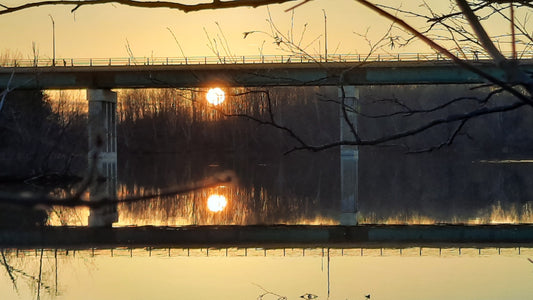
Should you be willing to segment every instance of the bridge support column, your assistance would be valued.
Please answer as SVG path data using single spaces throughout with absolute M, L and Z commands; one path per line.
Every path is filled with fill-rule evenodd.
M 103 199 L 115 199 L 117 192 L 117 146 L 116 123 L 116 112 L 117 94 L 107 89 L 87 89 L 88 111 L 89 158 L 89 169 L 96 170 L 91 175 L 93 178 L 93 184 L 90 189 L 90 201 L 106 201 Z M 110 227 L 114 222 L 118 221 L 117 205 L 106 205 L 95 208 L 91 208 L 87 224 L 91 227 L 101 227 L 105 226 Z
M 342 145 L 340 148 L 340 184 L 341 208 L 340 225 L 357 225 L 357 218 L 358 178 L 358 168 L 359 152 L 357 146 L 350 146 Z M 346 109 L 346 116 L 345 116 L 341 105 L 340 110 L 340 140 L 353 140 L 354 137 L 347 120 L 357 129 L 357 114 Z M 345 86 L 339 88 L 338 95 L 340 103 L 344 99 L 345 106 L 356 107 L 359 96 L 359 90 L 354 86 Z

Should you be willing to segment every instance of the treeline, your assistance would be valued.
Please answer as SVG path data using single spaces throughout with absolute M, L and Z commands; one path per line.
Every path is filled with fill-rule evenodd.
M 119 151 L 120 155 L 155 153 L 213 153 L 217 155 L 236 153 L 258 156 L 280 155 L 293 147 L 294 141 L 284 132 L 269 126 L 262 125 L 256 120 L 268 120 L 271 112 L 277 122 L 289 128 L 304 138 L 319 143 L 336 137 L 338 120 L 333 116 L 339 111 L 335 104 L 315 101 L 316 96 L 329 88 L 275 88 L 268 91 L 270 100 L 264 92 L 241 89 L 227 89 L 227 101 L 218 107 L 209 106 L 205 99 L 205 90 L 193 89 L 189 90 L 171 89 L 120 90 L 118 96 L 117 115 L 118 119 L 117 126 Z M 53 98 L 40 91 L 14 91 L 8 94 L 5 105 L 0 113 L 0 178 L 23 178 L 52 173 L 83 173 L 87 159 L 87 103 L 78 99 L 71 99 L 68 93 L 55 93 Z
M 130 90 L 119 92 L 119 122 L 118 131 L 120 150 L 131 153 L 186 152 L 209 152 L 214 150 L 222 152 L 245 152 L 249 154 L 262 155 L 287 151 L 294 145 L 294 141 L 284 132 L 269 126 L 262 125 L 257 120 L 268 121 L 271 112 L 277 122 L 286 126 L 302 137 L 319 143 L 328 139 L 338 129 L 338 121 L 333 117 L 339 109 L 330 103 L 315 101 L 317 92 L 327 90 L 327 88 L 275 88 L 268 91 L 269 95 L 257 90 L 227 89 L 227 99 L 222 105 L 215 107 L 208 104 L 205 99 L 205 91 L 169 89 L 139 90 Z
M 285 131 L 260 123 L 272 118 L 280 125 L 288 128 L 308 143 L 317 145 L 337 140 L 339 136 L 339 110 L 336 87 L 281 87 L 268 89 L 268 95 L 257 89 L 227 88 L 227 100 L 217 108 L 207 104 L 204 89 L 155 89 L 118 91 L 118 142 L 120 155 L 147 153 L 200 153 L 237 154 L 255 157 L 278 156 L 298 144 Z M 0 176 L 26 177 L 50 172 L 63 173 L 85 170 L 87 153 L 86 102 L 73 101 L 67 94 L 61 94 L 53 99 L 39 91 L 15 91 L 9 93 L 4 107 L 0 113 Z M 370 139 L 417 127 L 429 121 L 464 112 L 485 104 L 472 98 L 482 99 L 486 92 L 459 85 L 429 86 L 388 86 L 360 87 L 358 126 L 363 138 Z M 533 118 L 528 117 L 532 110 L 525 108 L 517 111 L 479 117 L 467 122 L 447 151 L 495 156 L 511 153 L 529 153 L 533 148 Z M 419 135 L 391 142 L 401 154 L 408 149 L 423 149 L 446 142 L 458 123 L 451 123 L 435 127 Z M 514 100 L 509 96 L 497 95 L 488 105 L 499 105 Z M 449 100 L 465 96 L 470 98 L 445 105 Z M 375 148 L 360 148 L 364 151 L 375 151 Z M 431 110 L 442 105 L 442 109 Z
M 2 181 L 26 179 L 45 174 L 63 174 L 81 171 L 87 158 L 87 149 L 86 116 L 80 108 L 69 104 L 70 99 L 63 97 L 53 101 L 41 91 L 13 91 L 7 95 L 4 106 L 0 112 L 0 177 Z

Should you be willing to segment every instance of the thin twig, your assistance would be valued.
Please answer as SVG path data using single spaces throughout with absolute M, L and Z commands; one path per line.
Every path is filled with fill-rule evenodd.
M 454 141 L 458 134 L 464 126 L 468 120 L 469 119 L 465 119 L 465 120 L 460 121 L 458 125 L 446 141 L 438 145 L 423 149 L 421 149 L 413 151 L 409 151 L 407 152 L 411 154 L 424 153 L 431 152 L 437 150 L 438 150 L 446 146 L 450 146 Z
M 17 287 L 16 280 L 12 272 L 11 267 L 8 263 L 6 258 L 5 256 L 4 249 L 1 249 L 0 251 L 2 256 L 3 264 L 12 282 L 14 288 L 17 293 L 18 293 L 18 289 Z

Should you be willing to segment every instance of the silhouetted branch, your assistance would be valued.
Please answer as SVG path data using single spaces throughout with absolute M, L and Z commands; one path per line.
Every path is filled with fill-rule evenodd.
M 26 272 L 26 271 L 19 269 L 16 268 L 10 265 L 7 261 L 7 259 L 3 259 L 0 263 L 1 264 L 8 269 L 9 269 L 14 279 L 15 275 L 19 275 L 32 281 L 39 284 L 39 286 L 42 286 L 46 291 L 50 291 L 52 288 L 41 281 L 40 282 L 39 278 Z M 1 253 L 2 251 L 2 256 L 5 258 L 4 250 L 2 248 Z
M 457 17 L 462 15 L 462 12 L 455 12 L 453 13 L 447 14 L 439 16 L 436 16 L 436 15 L 432 18 L 428 18 L 427 22 L 441 22 L 447 19 Z M 471 10 L 475 12 L 481 10 L 491 5 L 491 4 L 489 1 L 488 3 L 484 3 L 475 7 Z
M 40 294 L 42 278 L 42 271 L 43 257 L 44 249 L 41 249 L 40 254 L 39 265 L 39 269 L 37 285 L 37 300 L 40 300 Z
M 504 63 L 506 59 L 495 46 L 491 39 L 479 21 L 478 17 L 476 16 L 466 0 L 456 0 L 457 5 L 461 10 L 463 16 L 467 19 L 475 33 L 478 39 L 483 46 L 486 51 L 488 52 L 498 65 L 500 65 Z
M 289 8 L 290 9 L 286 9 L 285 12 L 291 11 L 295 11 L 293 10 L 295 9 L 311 1 L 312 0 L 302 0 L 302 2 Z
M 81 199 L 81 194 L 86 191 L 89 185 L 84 183 L 73 196 L 60 199 L 47 196 L 21 195 L 0 192 L 0 203 L 13 205 L 34 207 L 39 205 L 50 206 L 79 207 L 88 207 L 93 208 L 111 205 L 115 205 L 119 203 L 130 203 L 149 200 L 156 198 L 171 196 L 187 193 L 203 189 L 214 187 L 234 181 L 233 175 L 229 172 L 223 172 L 194 184 L 174 187 L 162 190 L 156 193 L 151 193 L 143 195 L 137 195 L 124 198 L 110 198 L 106 196 L 99 198 L 99 201 L 89 201 Z
M 76 6 L 70 11 L 73 12 L 83 6 L 90 5 L 113 4 L 117 4 L 134 7 L 145 8 L 164 8 L 180 10 L 185 12 L 189 12 L 214 9 L 218 9 L 242 7 L 254 7 L 264 6 L 272 4 L 280 4 L 297 0 L 244 0 L 222 1 L 213 0 L 213 2 L 193 4 L 186 4 L 178 2 L 164 1 L 148 1 L 126 0 L 94 0 L 90 1 L 82 0 L 51 0 L 49 1 L 40 1 L 28 3 L 22 5 L 10 7 L 1 3 L 0 6 L 4 8 L 4 10 L 0 10 L 0 15 L 12 13 L 26 9 L 44 6 L 59 5 L 72 5 Z
M 273 43 L 277 45 L 279 49 L 290 54 L 289 55 L 288 60 L 295 56 L 302 58 L 315 63 L 320 66 L 323 66 L 321 59 L 317 59 L 315 55 L 310 54 L 307 49 L 317 41 L 322 36 L 319 35 L 306 45 L 302 46 L 301 44 L 307 28 L 307 23 L 305 24 L 298 40 L 298 42 L 295 41 L 293 25 L 295 23 L 291 20 L 291 29 L 286 35 L 281 31 L 273 20 L 272 16 L 269 9 L 267 9 L 268 15 L 267 21 L 270 27 L 270 32 L 260 31 L 248 31 L 243 33 L 243 38 L 246 38 L 250 35 L 256 33 L 264 34 L 273 40 Z M 294 14 L 293 12 L 292 18 L 294 18 Z
M 301 137 L 290 128 L 286 126 L 280 124 L 276 122 L 274 118 L 274 114 L 271 101 L 270 94 L 268 90 L 255 90 L 242 93 L 238 93 L 233 96 L 243 96 L 251 94 L 262 94 L 266 95 L 267 101 L 268 120 L 264 120 L 247 114 L 237 113 L 238 114 L 231 113 L 227 113 L 216 107 L 212 105 L 212 108 L 220 113 L 226 117 L 234 117 L 246 119 L 253 121 L 261 125 L 265 125 L 273 127 L 286 133 L 293 139 L 299 143 L 303 147 L 307 147 L 308 145 Z
M 446 146 L 450 146 L 454 141 L 456 137 L 460 131 L 464 126 L 468 120 L 469 119 L 465 119 L 461 121 L 460 121 L 456 128 L 454 130 L 446 141 L 438 145 L 423 149 L 421 149 L 414 151 L 409 151 L 409 153 L 423 153 L 430 152 L 441 149 L 442 147 Z
M 243 92 L 234 94 L 233 96 L 240 97 L 240 96 L 244 96 L 252 94 L 260 94 L 265 95 L 265 96 L 267 100 L 267 109 L 270 120 L 271 121 L 273 122 L 274 120 L 274 114 L 272 108 L 272 104 L 270 95 L 269 91 L 265 90 L 251 90 L 249 91 Z
M 360 141 L 348 140 L 342 140 L 334 142 L 316 146 L 307 145 L 299 147 L 296 147 L 287 152 L 288 153 L 299 150 L 307 150 L 316 152 L 343 145 L 364 146 L 370 146 L 383 144 L 420 133 L 436 126 L 449 123 L 460 122 L 481 116 L 497 113 L 511 111 L 526 105 L 522 102 L 516 102 L 509 105 L 487 108 L 486 107 L 463 114 L 455 114 L 442 118 L 432 120 L 417 127 L 393 134 L 373 139 L 361 139 Z
M 372 3 L 366 0 L 357 0 L 357 2 L 390 20 L 395 22 L 417 37 L 432 48 L 441 53 L 463 68 L 472 72 L 499 86 L 506 91 L 527 104 L 533 106 L 533 78 L 528 77 L 525 73 L 521 71 L 514 65 L 505 62 L 504 68 L 498 60 L 500 66 L 507 75 L 509 79 L 514 83 L 518 83 L 524 86 L 530 95 L 529 96 L 525 95 L 518 90 L 510 86 L 508 82 L 500 80 L 489 74 L 479 69 L 473 65 L 459 58 L 444 47 L 440 45 L 398 17 L 386 11 Z M 465 7 L 463 12 L 474 15 L 469 7 Z M 476 33 L 483 34 L 484 29 L 475 29 Z M 490 53 L 495 58 L 501 59 L 502 58 L 495 53 Z M 461 3 L 466 3 L 465 0 L 457 0 L 459 5 Z M 489 47 L 490 47 L 490 42 L 483 45 Z M 475 15 L 466 18 L 475 18 Z M 473 22 L 474 26 L 477 22 Z
M 512 24 L 511 28 L 519 31 L 520 35 L 521 35 L 526 38 L 531 42 L 533 42 L 533 36 L 528 32 L 526 28 L 526 24 L 521 22 L 518 20 L 511 18 L 503 13 L 502 14 L 501 9 L 499 9 L 493 8 L 495 12 L 497 12 L 500 16 L 508 21 Z M 516 41 L 516 39 L 514 43 L 518 42 Z M 514 57 L 515 59 L 519 57 Z M 512 34 L 513 36 L 516 34 Z
M 1 249 L 0 252 L 1 252 L 3 264 L 12 282 L 14 288 L 18 293 L 17 283 L 16 285 L 16 280 L 12 272 L 12 269 L 10 265 L 9 265 L 5 256 L 4 249 Z
M 357 128 L 355 128 L 354 123 L 349 119 L 345 103 L 346 97 L 344 86 L 341 86 L 340 88 L 342 96 L 341 99 L 341 109 L 343 116 L 343 118 L 346 123 L 349 127 L 350 131 L 354 137 L 355 141 L 359 143 L 360 139 L 359 135 L 357 132 Z
M 412 109 L 402 103 L 396 99 L 392 99 L 392 102 L 399 105 L 405 109 L 402 111 L 398 111 L 387 114 L 373 115 L 365 114 L 361 112 L 356 112 L 360 115 L 369 118 L 375 118 L 373 119 L 381 118 L 385 118 L 394 116 L 399 115 L 411 116 L 417 114 L 437 112 L 453 104 L 468 100 L 475 101 L 481 104 L 487 103 L 492 97 L 503 92 L 503 89 L 497 89 L 487 94 L 484 98 L 474 97 L 457 97 L 439 105 L 435 106 L 431 108 L 423 109 Z M 389 99 L 383 99 L 379 101 L 389 101 Z
M 251 283 L 254 285 L 260 288 L 263 292 L 257 298 L 257 300 L 262 300 L 264 296 L 271 295 L 279 298 L 276 299 L 278 300 L 287 300 L 287 297 L 273 292 L 266 289 L 260 285 L 255 283 Z

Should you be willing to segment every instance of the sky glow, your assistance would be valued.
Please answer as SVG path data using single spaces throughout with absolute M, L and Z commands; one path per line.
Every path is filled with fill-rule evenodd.
M 88 5 L 71 13 L 72 6 L 46 6 L 0 16 L 0 33 L 2 37 L 1 53 L 8 51 L 10 55 L 25 59 L 34 57 L 33 44 L 39 57 L 52 58 L 52 15 L 55 21 L 57 58 L 91 58 L 128 57 L 130 53 L 137 57 L 167 57 L 198 56 L 231 55 L 288 54 L 279 49 L 270 35 L 271 28 L 267 19 L 271 19 L 278 29 L 296 42 L 302 40 L 301 44 L 310 54 L 323 54 L 325 50 L 324 31 L 324 11 L 327 15 L 328 54 L 364 54 L 369 51 L 368 42 L 359 35 L 368 31 L 368 38 L 374 42 L 386 32 L 391 23 L 351 0 L 314 0 L 297 8 L 294 13 L 283 11 L 295 4 L 291 3 L 266 7 L 213 10 L 187 13 L 169 9 L 146 9 L 115 5 Z M 397 1 L 387 0 L 380 3 L 415 11 L 420 11 L 419 1 L 404 1 L 403 5 Z M 448 11 L 449 1 L 428 1 L 436 11 Z M 411 47 L 389 50 L 395 52 L 431 51 L 416 43 Z M 0 3 L 12 7 L 21 1 L 3 0 Z M 244 38 L 243 32 L 255 31 Z M 408 22 L 417 22 L 414 18 Z

